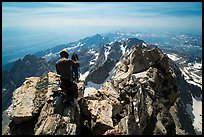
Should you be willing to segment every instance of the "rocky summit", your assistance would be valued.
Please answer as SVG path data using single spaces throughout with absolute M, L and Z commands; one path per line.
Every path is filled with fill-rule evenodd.
M 148 46 L 134 45 L 131 49 L 122 56 L 116 65 L 115 70 L 111 77 L 111 79 L 105 82 L 100 89 L 85 89 L 88 94 L 84 94 L 85 88 L 84 81 L 77 82 L 78 90 L 78 98 L 73 101 L 66 102 L 59 107 L 52 104 L 54 99 L 53 94 L 60 90 L 59 85 L 59 77 L 56 73 L 49 72 L 46 77 L 30 77 L 25 80 L 22 86 L 16 89 L 13 93 L 12 103 L 4 116 L 7 121 L 3 121 L 2 134 L 7 135 L 196 135 L 195 131 L 191 121 L 186 111 L 183 101 L 183 93 L 179 85 L 178 77 L 181 77 L 176 70 L 175 64 L 171 62 L 167 55 L 162 53 L 160 49 L 156 47 L 149 48 Z

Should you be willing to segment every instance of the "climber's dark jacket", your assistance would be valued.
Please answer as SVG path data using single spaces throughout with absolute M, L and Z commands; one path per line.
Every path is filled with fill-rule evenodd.
M 64 79 L 68 80 L 73 81 L 73 74 L 72 67 L 76 65 L 75 64 L 74 61 L 71 60 L 66 58 L 63 58 L 59 59 L 56 63 L 56 68 L 57 74 L 58 74 L 60 75 L 62 79 Z
M 56 68 L 57 74 L 61 75 L 60 76 L 61 82 L 60 86 L 61 88 L 66 90 L 69 96 L 76 98 L 78 97 L 78 93 L 77 88 L 78 90 L 76 83 L 73 82 L 73 74 L 72 67 L 77 64 L 73 61 L 67 58 L 60 58 L 56 63 Z

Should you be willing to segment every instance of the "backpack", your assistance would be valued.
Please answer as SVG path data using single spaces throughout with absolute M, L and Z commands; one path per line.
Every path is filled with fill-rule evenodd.
M 64 107 L 61 106 L 64 106 L 63 101 L 64 99 L 62 95 L 61 95 L 54 97 L 54 99 L 52 101 L 52 103 L 54 108 L 54 112 L 57 113 L 62 113 Z
M 79 59 L 78 60 L 78 55 L 75 53 L 73 54 L 71 59 L 74 61 L 78 61 Z

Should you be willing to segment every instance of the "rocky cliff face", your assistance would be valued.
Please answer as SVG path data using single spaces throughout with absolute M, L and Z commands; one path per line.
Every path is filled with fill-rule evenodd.
M 90 125 L 91 129 L 94 134 L 118 134 L 129 135 L 133 134 L 140 135 L 158 135 L 191 134 L 195 134 L 195 132 L 190 119 L 181 100 L 181 92 L 176 84 L 176 75 L 173 66 L 170 65 L 168 57 L 157 48 L 147 48 L 139 46 L 134 46 L 129 53 L 127 53 L 117 65 L 116 70 L 111 80 L 104 84 L 101 89 L 95 91 L 95 92 L 84 99 L 82 105 L 87 106 L 85 110 L 81 109 L 85 113 L 89 112 L 87 115 L 91 116 L 92 124 Z M 189 122 L 189 126 L 185 124 Z
M 45 59 L 37 57 L 38 56 L 32 55 L 27 55 L 22 59 L 17 60 L 9 71 L 6 71 L 8 70 L 1 72 L 3 73 L 2 82 L 2 102 L 3 110 L 7 109 L 11 102 L 11 96 L 14 90 L 22 85 L 25 80 L 25 78 L 32 76 L 41 76 L 45 75 L 50 71 L 52 70 L 52 67 L 47 63 Z
M 10 120 L 3 123 L 3 129 L 2 127 L 3 134 L 18 135 L 26 135 L 33 134 L 37 135 L 44 134 L 48 135 L 67 134 L 78 134 L 79 130 L 78 131 L 79 125 L 80 116 L 79 107 L 72 102 L 73 105 L 67 104 L 63 107 L 58 108 L 59 111 L 55 112 L 55 107 L 50 103 L 53 99 L 52 95 L 55 91 L 59 90 L 59 77 L 56 73 L 49 72 L 47 76 L 43 78 L 37 77 L 31 77 L 26 79 L 22 86 L 17 89 L 13 92 L 12 104 L 10 106 L 7 110 L 7 114 Z M 82 97 L 83 88 L 83 83 L 78 83 L 79 99 Z M 61 113 L 58 112 L 61 111 Z
M 65 104 L 65 107 L 59 108 L 61 113 L 55 113 L 55 107 L 49 102 L 53 99 L 51 95 L 60 88 L 58 84 L 56 84 L 60 78 L 54 73 L 48 73 L 47 77 L 42 78 L 36 77 L 31 77 L 26 80 L 21 87 L 15 90 L 13 94 L 13 99 L 12 104 L 7 111 L 10 121 L 8 122 L 4 122 L 3 134 L 16 134 L 20 135 L 24 134 L 47 135 L 74 135 L 78 134 L 99 135 L 152 135 L 194 135 L 195 133 L 192 123 L 186 111 L 183 101 L 181 88 L 179 86 L 178 76 L 175 68 L 169 58 L 157 48 L 151 48 L 139 46 L 133 46 L 121 59 L 117 64 L 114 72 L 110 80 L 104 83 L 100 89 L 86 89 L 87 94 L 84 97 L 84 84 L 82 81 L 78 83 L 79 98 L 77 99 L 79 106 L 78 108 L 75 101 L 71 104 Z
M 97 84 L 101 84 L 105 82 L 110 75 L 109 73 L 113 70 L 116 64 L 127 50 L 128 52 L 132 46 L 137 45 L 141 45 L 145 42 L 136 38 L 129 38 L 127 41 L 119 42 L 118 41 L 107 44 L 101 47 L 100 52 L 99 50 L 99 55 L 96 61 L 95 60 L 95 64 L 90 67 L 89 74 L 86 79 L 85 84 L 86 84 L 86 86 L 89 81 Z
M 11 103 L 12 92 L 16 89 L 16 86 L 11 79 L 11 77 L 9 73 L 9 71 L 5 70 L 3 70 L 2 73 L 2 111 L 6 110 Z

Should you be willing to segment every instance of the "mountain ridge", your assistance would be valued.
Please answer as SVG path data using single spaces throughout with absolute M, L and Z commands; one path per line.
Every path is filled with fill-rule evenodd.
M 81 96 L 77 99 L 78 101 L 83 118 L 81 119 L 82 125 L 87 121 L 87 130 L 83 131 L 80 125 L 80 118 L 77 116 L 78 112 L 74 113 L 73 108 L 66 105 L 67 109 L 62 109 L 63 113 L 61 114 L 57 114 L 52 111 L 55 107 L 54 107 L 46 101 L 52 99 L 50 95 L 60 87 L 56 84 L 59 78 L 55 73 L 49 72 L 46 77 L 31 77 L 26 79 L 21 87 L 14 91 L 13 101 L 7 112 L 9 116 L 14 123 L 12 124 L 6 123 L 10 126 L 4 130 L 4 134 L 22 134 L 25 129 L 23 125 L 32 120 L 34 120 L 31 125 L 27 127 L 27 132 L 24 134 L 39 134 L 58 135 L 63 134 L 67 135 L 83 134 L 89 131 L 92 135 L 115 133 L 125 135 L 172 135 L 176 134 L 181 135 L 195 135 L 196 133 L 189 115 L 186 109 L 186 104 L 190 102 L 184 99 L 186 95 L 191 96 L 191 93 L 185 90 L 180 83 L 184 82 L 188 84 L 182 77 L 180 70 L 176 66 L 168 57 L 166 54 L 162 53 L 160 49 L 156 48 L 150 48 L 145 46 L 133 44 L 131 48 L 119 59 L 109 80 L 102 84 L 101 88 L 97 89 L 86 89 L 82 81 L 78 83 L 78 89 Z M 29 111 L 25 111 L 24 109 L 17 109 L 25 105 L 29 100 L 34 103 L 27 103 L 27 105 L 31 105 Z M 198 92 L 193 96 L 198 96 L 202 95 L 202 92 Z M 67 110 L 71 110 L 72 114 L 70 116 Z M 87 96 L 83 96 L 85 92 L 89 92 Z M 72 121 L 72 117 L 76 118 L 76 121 Z M 20 98 L 17 96 L 25 96 L 25 98 Z M 19 102 L 21 105 L 14 105 Z M 31 92 L 33 96 L 27 94 Z M 192 124 L 186 124 L 187 121 Z M 14 115 L 18 113 L 18 117 Z

